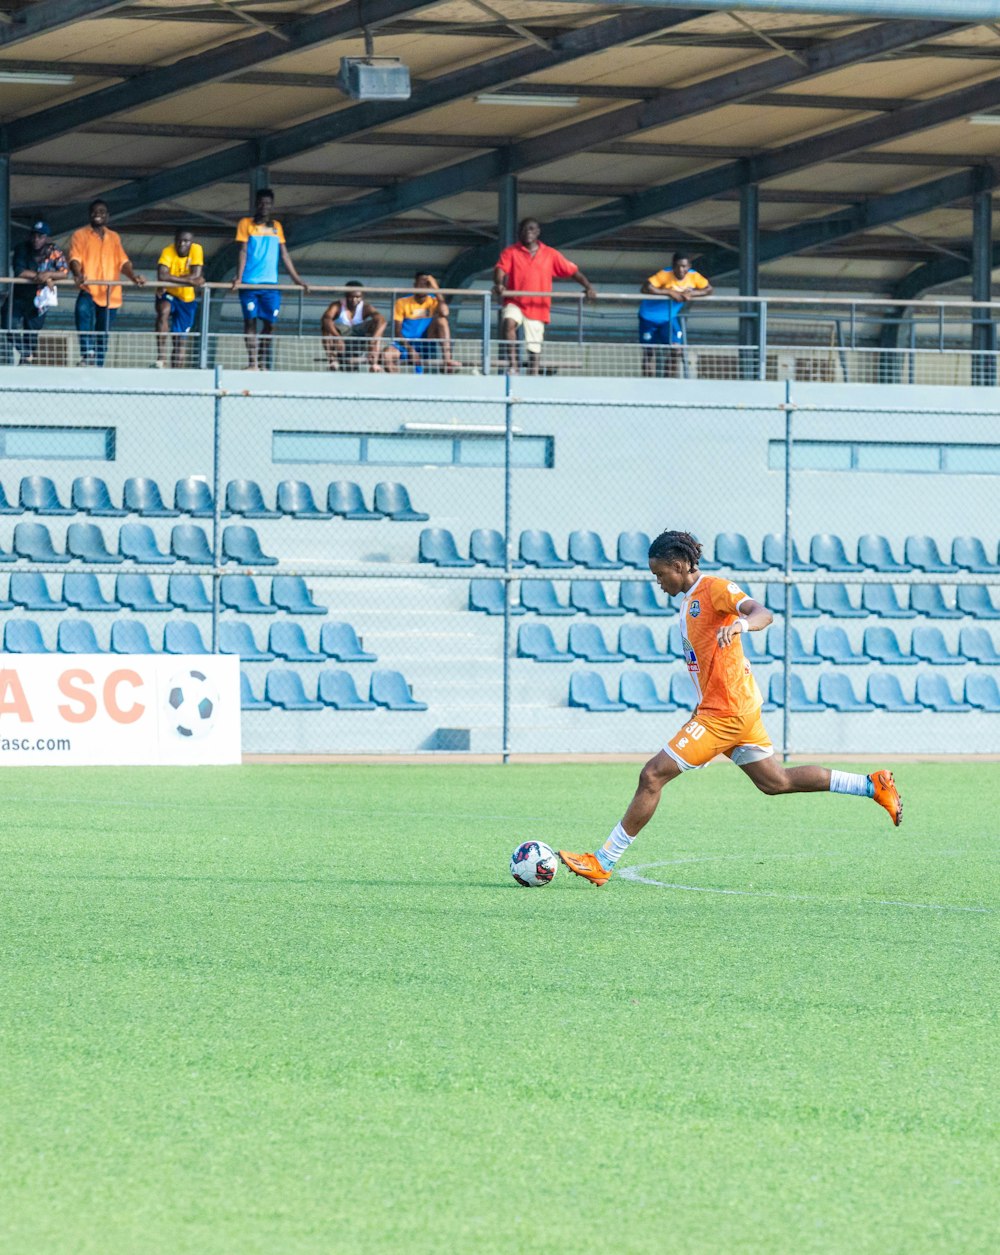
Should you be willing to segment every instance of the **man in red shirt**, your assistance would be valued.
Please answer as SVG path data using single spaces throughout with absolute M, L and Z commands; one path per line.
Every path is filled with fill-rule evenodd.
M 508 292 L 551 293 L 553 278 L 573 278 L 581 285 L 588 300 L 596 300 L 596 294 L 590 282 L 578 267 L 555 249 L 544 244 L 540 238 L 541 226 L 534 218 L 525 218 L 518 226 L 518 243 L 503 249 L 494 270 L 493 293 L 501 303 L 502 337 L 507 344 L 508 366 L 510 373 L 516 373 L 518 359 L 516 345 L 518 326 L 523 326 L 529 374 L 538 374 L 545 326 L 550 320 L 551 299 L 547 296 L 512 295 Z

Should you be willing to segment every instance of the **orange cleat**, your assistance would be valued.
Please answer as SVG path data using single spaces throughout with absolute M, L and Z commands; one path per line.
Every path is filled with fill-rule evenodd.
M 560 859 L 569 870 L 598 886 L 606 884 L 612 873 L 604 868 L 593 853 L 574 853 L 563 850 L 556 851 Z
M 901 824 L 903 807 L 901 798 L 894 781 L 892 773 L 886 770 L 880 770 L 870 775 L 874 788 L 873 800 L 886 809 L 897 828 Z

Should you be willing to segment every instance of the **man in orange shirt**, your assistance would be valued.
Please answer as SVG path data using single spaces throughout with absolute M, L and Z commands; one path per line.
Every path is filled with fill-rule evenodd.
M 69 263 L 75 284 L 79 290 L 75 308 L 75 324 L 80 335 L 81 357 L 80 366 L 104 365 L 109 335 L 122 302 L 121 284 L 116 282 L 123 272 L 136 286 L 145 286 L 145 278 L 134 271 L 118 234 L 107 226 L 109 215 L 107 203 L 97 198 L 89 206 L 89 225 L 72 233 L 69 249 Z
M 882 769 L 868 775 L 834 771 L 815 765 L 786 768 L 778 761 L 761 718 L 762 697 L 742 648 L 741 634 L 766 628 L 773 621 L 771 612 L 725 578 L 701 574 L 698 565 L 703 547 L 687 532 L 665 531 L 651 543 L 648 564 L 660 588 L 670 597 L 684 594 L 680 609 L 681 633 L 687 666 L 699 698 L 691 718 L 643 768 L 636 792 L 625 814 L 602 847 L 593 853 L 558 852 L 563 863 L 572 871 L 599 886 L 608 882 L 615 864 L 656 811 L 663 787 L 683 772 L 700 768 L 722 753 L 743 770 L 760 791 L 770 795 L 824 791 L 870 797 L 887 810 L 897 827 L 902 820 L 902 803 L 891 772 Z

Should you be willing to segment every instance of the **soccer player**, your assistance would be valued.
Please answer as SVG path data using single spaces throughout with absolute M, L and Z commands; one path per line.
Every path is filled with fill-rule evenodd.
M 772 621 L 772 613 L 727 579 L 701 573 L 698 565 L 703 547 L 687 532 L 665 531 L 649 545 L 649 566 L 660 588 L 670 597 L 684 595 L 680 608 L 681 632 L 687 666 L 698 693 L 698 704 L 690 719 L 642 769 L 636 792 L 624 816 L 595 853 L 557 852 L 567 868 L 598 886 L 607 883 L 619 858 L 655 813 L 663 787 L 685 771 L 698 769 L 722 752 L 747 775 L 760 791 L 769 795 L 826 791 L 871 798 L 886 809 L 897 827 L 902 821 L 902 803 L 891 772 L 883 769 L 866 776 L 810 765 L 788 768 L 779 763 L 761 718 L 762 697 L 740 643 L 743 632 L 764 630 Z
M 281 294 L 277 287 L 279 259 L 295 283 L 308 293 L 309 287 L 298 274 L 287 248 L 281 223 L 273 217 L 275 197 L 272 188 L 262 188 L 256 194 L 254 215 L 239 219 L 235 238 L 240 246 L 235 276 L 231 286 L 233 291 L 238 291 L 244 318 L 244 328 L 249 370 L 269 369 L 272 361 L 273 328 L 280 312 Z M 261 339 L 258 345 L 257 320 L 261 323 Z

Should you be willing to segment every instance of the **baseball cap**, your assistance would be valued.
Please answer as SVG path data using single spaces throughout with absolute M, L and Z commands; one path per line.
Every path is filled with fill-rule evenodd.
M 49 225 L 44 220 L 39 220 L 34 223 L 31 228 L 31 233 L 49 236 L 51 233 Z

